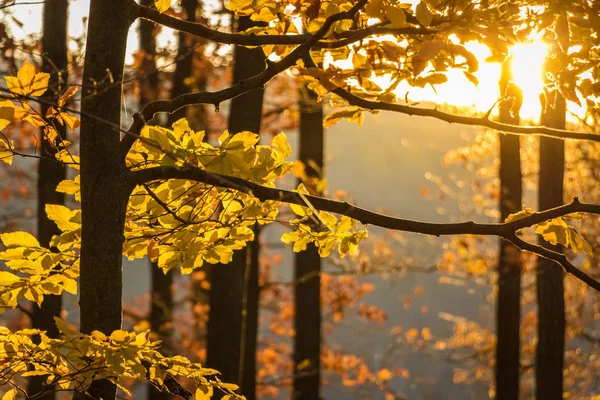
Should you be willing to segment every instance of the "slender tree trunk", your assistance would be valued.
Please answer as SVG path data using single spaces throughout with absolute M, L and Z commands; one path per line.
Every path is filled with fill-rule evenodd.
M 119 0 L 91 0 L 89 17 L 83 80 L 82 114 L 80 151 L 81 161 L 82 224 L 80 290 L 81 331 L 88 334 L 95 330 L 108 334 L 122 326 L 122 250 L 124 239 L 124 222 L 129 192 L 122 174 L 125 170 L 125 161 L 120 149 L 120 132 L 122 80 L 128 30 L 133 20 L 129 3 Z M 116 397 L 116 386 L 106 381 L 96 381 L 89 390 L 91 396 L 111 400 Z
M 45 95 L 46 99 L 52 102 L 57 102 L 58 98 L 68 83 L 68 72 L 67 49 L 68 0 L 57 0 L 51 4 L 45 4 L 43 9 L 42 46 L 43 57 L 42 70 L 50 74 L 49 88 Z M 52 236 L 60 233 L 55 223 L 47 218 L 45 211 L 45 204 L 64 204 L 64 194 L 56 191 L 56 187 L 65 177 L 65 166 L 53 160 L 55 153 L 55 147 L 45 140 L 42 131 L 40 135 L 40 149 L 43 156 L 39 161 L 38 184 L 38 240 L 42 246 L 49 246 Z M 54 338 L 58 337 L 58 331 L 53 318 L 59 317 L 62 304 L 60 295 L 45 296 L 42 306 L 33 305 L 32 328 L 46 331 L 48 336 Z M 30 381 L 28 391 L 29 397 L 43 392 L 45 377 L 33 376 Z M 54 127 L 61 139 L 66 139 L 66 127 L 58 124 Z M 48 400 L 54 398 L 54 391 L 50 387 L 48 393 L 38 398 Z M 46 115 L 48 105 L 42 105 L 41 115 Z
M 306 250 L 295 254 L 295 284 L 294 288 L 295 302 L 295 312 L 294 316 L 295 330 L 294 353 L 294 399 L 319 399 L 320 375 L 321 317 L 320 298 L 320 283 L 321 259 L 315 246 L 311 243 Z M 323 113 L 322 104 L 318 103 L 313 93 L 305 88 L 300 93 L 299 107 L 300 113 L 299 159 L 306 165 L 306 173 L 308 177 L 318 177 L 322 173 L 310 166 L 313 162 L 321 171 L 323 167 L 324 140 L 323 135 Z
M 258 231 L 255 240 L 244 249 L 234 254 L 232 263 L 213 267 L 211 273 L 210 311 L 207 340 L 207 366 L 219 370 L 223 381 L 237 383 L 241 387 L 241 392 L 249 400 L 255 399 L 256 371 L 255 363 L 256 353 L 256 338 L 258 327 L 258 299 L 259 295 L 258 280 Z M 263 89 L 256 89 L 232 100 L 229 118 L 229 130 L 231 134 L 246 131 L 259 133 L 262 115 Z M 234 63 L 233 80 L 237 82 L 260 73 L 265 67 L 264 55 L 260 48 L 252 49 L 236 46 L 234 52 Z M 237 31 L 246 30 L 254 24 L 248 17 L 239 17 Z
M 537 280 L 538 314 L 538 342 L 536 352 L 535 372 L 536 380 L 536 399 L 541 400 L 563 399 L 563 376 L 565 333 L 565 309 L 564 300 L 563 269 L 558 265 L 544 258 L 538 257 L 536 266 Z M 538 210 L 546 210 L 563 204 L 564 156 L 564 140 L 540 137 L 540 161 L 538 199 Z M 541 124 L 551 127 L 565 129 L 566 106 L 564 98 L 556 92 L 556 98 L 552 107 L 547 107 L 541 118 Z M 554 247 L 540 239 L 539 243 L 556 251 L 562 251 L 558 246 Z
M 186 42 L 188 34 L 182 32 L 178 32 L 178 37 L 177 62 L 173 77 L 173 86 L 171 92 L 171 98 L 174 98 L 185 93 L 189 93 L 189 89 L 185 83 L 185 79 L 192 75 L 193 67 L 193 49 Z M 186 13 L 186 19 L 189 21 L 195 21 L 198 2 L 197 0 L 182 0 L 181 4 Z M 169 125 L 181 118 L 184 118 L 186 114 L 186 108 L 181 108 L 174 113 L 169 115 Z
M 161 350 L 168 352 L 171 346 L 170 340 L 172 335 L 172 328 L 168 324 L 172 321 L 173 299 L 171 288 L 173 281 L 173 270 L 165 273 L 159 268 L 157 263 L 150 261 L 151 288 L 150 293 L 151 300 L 149 317 L 150 329 L 157 334 L 162 343 Z M 153 32 L 155 25 L 152 21 L 141 19 L 139 23 L 139 33 L 140 49 L 143 53 L 143 60 L 141 64 L 140 97 L 140 108 L 149 102 L 157 99 L 159 91 L 159 78 L 156 66 L 156 42 Z M 165 400 L 170 398 L 169 393 L 156 389 L 155 385 L 147 384 L 148 400 Z M 154 0 L 143 0 L 139 3 L 144 6 L 152 6 Z M 170 114 L 169 123 L 173 122 Z
M 190 88 L 185 84 L 185 79 L 194 75 L 194 70 L 193 66 L 195 49 L 201 38 L 193 37 L 183 32 L 178 32 L 178 48 L 176 57 L 177 62 L 173 77 L 173 86 L 171 92 L 171 98 L 190 92 Z M 209 301 L 206 298 L 206 290 L 202 288 L 198 281 L 192 279 L 191 286 L 191 297 L 192 309 L 195 310 L 195 306 L 199 304 L 205 304 Z M 188 117 L 188 121 L 193 130 L 206 130 L 206 126 L 205 105 L 200 105 L 197 109 L 199 114 L 192 117 Z M 187 21 L 196 21 L 196 12 L 198 4 L 198 0 L 183 0 L 181 4 L 186 14 Z M 171 125 L 178 120 L 187 116 L 190 109 L 197 110 L 193 107 L 184 107 L 169 115 L 169 120 L 168 124 Z M 204 321 L 197 319 L 193 322 L 195 328 L 194 337 L 195 341 L 201 341 L 206 339 L 206 332 L 200 331 Z M 205 76 L 200 78 L 197 84 L 199 91 L 205 91 L 207 78 Z M 212 267 L 210 265 L 205 265 L 203 269 L 209 280 Z M 208 131 L 203 140 L 208 140 L 209 136 Z
M 495 372 L 496 384 L 496 400 L 513 400 L 519 398 L 520 356 L 520 307 L 521 271 L 522 265 L 520 249 L 505 240 L 500 240 L 500 245 L 498 263 L 498 293 L 496 313 L 496 323 L 497 339 Z M 499 134 L 500 149 L 499 158 L 500 200 L 499 198 L 500 222 L 504 221 L 508 216 L 521 210 L 522 202 L 522 175 L 520 161 L 520 136 L 514 135 Z M 499 120 L 504 123 L 519 124 L 519 118 L 510 115 L 510 104 L 502 103 L 499 110 Z M 500 85 L 500 93 L 504 93 L 511 79 L 510 61 L 503 64 Z

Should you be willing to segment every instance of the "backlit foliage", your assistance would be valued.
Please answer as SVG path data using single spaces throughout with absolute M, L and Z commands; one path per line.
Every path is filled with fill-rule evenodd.
M 150 256 L 165 272 L 179 266 L 183 273 L 189 273 L 206 263 L 230 263 L 234 250 L 243 248 L 254 237 L 253 226 L 257 223 L 262 225 L 277 222 L 279 201 L 262 202 L 251 195 L 187 180 L 165 180 L 139 186 L 133 190 L 127 210 L 126 235 L 123 253 L 131 259 Z M 212 393 L 213 387 L 237 397 L 233 392 L 237 387 L 219 382 L 216 371 L 203 368 L 183 357 L 163 357 L 156 349 L 158 342 L 147 341 L 148 332 L 134 333 L 115 331 L 108 338 L 98 331 L 89 336 L 69 330 L 61 320 L 57 320 L 62 336 L 58 339 L 50 339 L 42 332 L 31 330 L 12 332 L 4 328 L 1 333 L 5 351 L 0 356 L 10 362 L 3 375 L 3 380 L 10 381 L 16 373 L 21 376 L 47 375 L 47 384 L 58 384 L 62 389 L 87 390 L 93 379 L 106 378 L 117 383 L 121 379 L 148 380 L 162 389 L 167 376 L 182 376 L 193 380 L 200 391 L 196 396 Z M 274 136 L 271 146 L 260 145 L 258 136 L 250 131 L 231 135 L 226 131 L 220 136 L 218 147 L 204 141 L 204 132 L 193 132 L 184 118 L 173 124 L 172 129 L 150 126 L 144 128 L 140 138 L 128 154 L 127 166 L 133 171 L 163 166 L 192 166 L 226 176 L 235 176 L 261 185 L 273 187 L 276 180 L 290 171 L 294 164 L 286 160 L 292 152 L 284 134 Z M 51 245 L 57 252 L 41 246 L 35 237 L 25 232 L 6 233 L 0 237 L 6 248 L 0 255 L 10 271 L 0 271 L 0 310 L 16 307 L 22 298 L 41 304 L 45 295 L 55 295 L 64 292 L 77 293 L 81 228 L 81 212 L 61 205 L 48 205 L 45 211 L 62 233 L 52 238 Z M 360 240 L 366 236 L 366 231 L 356 231 L 356 223 L 346 216 L 338 219 L 330 213 L 320 212 L 317 222 L 307 223 L 312 207 L 307 201 L 307 207 L 295 206 L 294 210 L 302 217 L 284 223 L 298 231 L 295 250 L 300 251 L 311 240 L 319 245 L 321 256 L 327 256 L 335 246 L 342 256 L 355 251 Z M 6 108 L 17 110 L 9 117 L 47 128 L 46 139 L 54 144 L 56 138 L 50 121 L 56 120 L 72 129 L 77 128 L 78 120 L 62 110 L 66 100 L 76 92 L 70 88 L 61 98 L 59 104 L 44 116 L 38 115 L 23 96 L 43 94 L 47 86 L 47 76 L 35 73 L 32 65 L 25 63 L 16 78 L 7 79 L 16 91 L 19 107 L 8 101 Z M 57 145 L 56 158 L 75 170 L 79 170 L 78 157 L 70 153 L 68 141 Z M 72 195 L 76 201 L 80 200 L 80 180 L 78 176 L 60 182 L 57 191 Z M 33 344 L 30 335 L 40 335 L 41 344 Z M 289 232 L 281 240 L 292 242 Z
M 343 119 L 361 122 L 364 109 L 339 98 L 340 90 L 358 98 L 387 105 L 403 102 L 396 90 L 402 83 L 412 87 L 437 86 L 447 81 L 450 68 L 461 71 L 477 86 L 478 59 L 464 45 L 475 40 L 491 48 L 490 61 L 503 61 L 509 53 L 510 44 L 522 41 L 538 30 L 553 47 L 553 57 L 548 58 L 548 86 L 572 102 L 586 105 L 589 116 L 597 115 L 600 74 L 598 44 L 583 40 L 598 34 L 598 16 L 585 1 L 572 10 L 559 1 L 520 2 L 422 1 L 404 3 L 393 0 L 371 0 L 354 16 L 337 20 L 305 57 L 296 58 L 290 71 L 305 78 L 320 98 L 333 92 L 331 105 L 341 108 L 328 119 L 329 125 Z M 177 267 L 187 274 L 204 265 L 230 262 L 233 252 L 254 238 L 253 226 L 278 222 L 292 229 L 280 238 L 299 252 L 314 242 L 323 258 L 336 248 L 341 256 L 353 253 L 367 233 L 351 218 L 317 210 L 308 199 L 303 185 L 296 189 L 305 204 L 291 206 L 296 218 L 287 221 L 279 215 L 279 201 L 261 201 L 249 193 L 189 180 L 156 180 L 134 188 L 126 210 L 124 255 L 134 259 L 148 255 L 164 272 Z M 195 398 L 205 398 L 215 387 L 233 396 L 234 386 L 221 383 L 214 372 L 179 356 L 165 357 L 156 351 L 157 343 L 148 341 L 148 332 L 131 333 L 118 330 L 108 336 L 97 331 L 88 336 L 72 331 L 59 319 L 61 338 L 51 340 L 41 332 L 28 330 L 14 332 L 0 328 L 0 357 L 3 361 L 1 381 L 14 384 L 14 376 L 43 375 L 65 389 L 87 390 L 93 378 L 106 378 L 118 384 L 121 379 L 147 380 L 164 389 L 169 378 L 180 376 L 192 379 L 198 388 Z M 127 156 L 127 168 L 134 172 L 173 166 L 194 168 L 270 187 L 292 169 L 291 149 L 283 133 L 274 137 L 271 145 L 261 145 L 255 133 L 222 134 L 216 147 L 204 141 L 205 132 L 194 132 L 183 118 L 169 128 L 145 126 Z M 52 239 L 52 249 L 43 248 L 32 235 L 19 231 L 1 236 L 6 249 L 0 255 L 9 270 L 0 272 L 0 310 L 16 307 L 22 298 L 41 304 L 45 295 L 76 291 L 81 225 L 81 211 L 50 204 L 45 211 L 63 233 Z M 69 143 L 58 140 L 53 123 L 76 129 L 80 121 L 64 107 L 77 90 L 73 88 L 64 92 L 56 105 L 43 116 L 29 102 L 45 93 L 50 75 L 36 72 L 34 65 L 26 61 L 15 76 L 5 77 L 10 99 L 0 102 L 0 130 L 15 121 L 44 129 L 45 139 L 59 150 L 56 159 L 77 170 L 78 160 Z M 226 5 L 230 12 L 266 23 L 243 33 L 249 36 L 316 34 L 330 17 L 352 10 L 356 1 L 230 0 Z M 551 243 L 560 243 L 576 251 L 591 251 L 581 235 L 560 218 L 535 225 L 536 232 Z M 353 361 L 359 372 L 346 374 L 351 384 L 371 382 L 384 387 L 394 372 L 388 370 L 368 371 Z M 271 65 L 291 54 L 298 44 L 273 44 L 266 40 L 261 46 Z M 13 142 L 4 133 L 0 139 L 0 159 L 9 165 L 18 153 Z M 57 190 L 80 200 L 79 177 L 61 182 Z M 409 341 L 430 341 L 431 331 L 409 329 L 403 336 Z M 505 95 L 513 102 L 513 114 L 519 113 L 519 91 Z M 154 5 L 163 14 L 172 4 L 168 0 L 157 0 Z M 365 317 L 378 319 L 377 310 L 363 309 Z M 545 108 L 554 105 L 552 95 L 543 98 Z M 39 335 L 41 344 L 33 344 L 31 335 Z M 480 267 L 472 273 L 483 274 Z M 14 397 L 14 390 L 4 397 Z

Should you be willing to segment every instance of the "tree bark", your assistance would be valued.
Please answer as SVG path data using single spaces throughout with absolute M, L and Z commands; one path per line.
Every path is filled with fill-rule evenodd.
M 68 11 L 68 0 L 56 0 L 53 4 L 44 4 L 42 28 L 42 70 L 50 74 L 49 87 L 44 97 L 51 102 L 56 103 L 61 93 L 66 89 L 68 82 L 67 39 Z M 37 224 L 38 240 L 42 246 L 49 246 L 51 238 L 60 232 L 55 223 L 47 218 L 45 211 L 46 204 L 64 204 L 65 195 L 56 191 L 57 185 L 64 179 L 66 174 L 65 167 L 54 159 L 55 147 L 44 139 L 43 129 L 40 133 L 40 151 L 43 157 L 39 160 L 38 173 L 38 209 Z M 41 307 L 33 304 L 32 328 L 45 331 L 49 337 L 56 338 L 59 333 L 54 321 L 54 317 L 60 317 L 62 303 L 60 295 L 49 295 L 45 297 Z M 28 388 L 28 395 L 33 396 L 44 391 L 45 377 L 33 376 L 30 381 Z M 55 127 L 60 139 L 66 139 L 66 127 L 57 123 Z M 52 388 L 48 388 L 48 392 L 39 398 L 45 400 L 54 399 L 54 393 Z M 50 106 L 44 104 L 40 113 L 44 116 Z
M 244 249 L 235 253 L 232 262 L 227 265 L 218 265 L 212 268 L 211 275 L 210 310 L 207 337 L 207 366 L 219 370 L 223 381 L 237 383 L 240 387 L 240 391 L 249 400 L 255 399 L 256 374 L 255 360 L 256 356 L 256 338 L 258 327 L 258 300 L 259 296 L 258 279 L 258 231 L 255 231 L 255 240 Z M 262 116 L 262 106 L 264 90 L 260 87 L 232 100 L 229 118 L 229 132 L 233 134 L 243 131 L 259 133 Z M 260 48 L 251 49 L 236 46 L 234 50 L 234 62 L 233 81 L 238 82 L 264 71 L 265 66 L 264 54 Z M 239 17 L 237 24 L 237 31 L 243 31 L 255 25 L 248 17 Z
M 500 239 L 500 245 L 498 263 L 498 295 L 496 307 L 496 327 L 497 339 L 495 372 L 496 384 L 496 400 L 511 400 L 518 399 L 519 395 L 520 361 L 520 321 L 521 273 L 522 263 L 520 250 L 508 241 Z M 520 140 L 518 135 L 499 134 L 499 162 L 500 196 L 499 200 L 500 216 L 501 223 L 511 214 L 520 211 L 522 207 L 522 175 L 520 161 Z M 511 116 L 509 102 L 503 102 L 499 108 L 499 121 L 505 123 L 518 124 L 520 118 Z M 500 93 L 504 94 L 511 79 L 510 61 L 504 63 L 500 83 Z
M 80 151 L 81 161 L 82 225 L 80 287 L 80 307 L 81 331 L 88 334 L 95 330 L 108 334 L 122 326 L 122 250 L 124 239 L 124 223 L 129 191 L 126 183 L 122 176 L 126 168 L 124 157 L 120 149 L 120 136 L 121 106 L 122 80 L 128 30 L 133 20 L 129 3 L 118 0 L 91 0 L 89 17 L 83 80 L 82 110 Z M 89 390 L 90 396 L 110 400 L 116 397 L 116 386 L 106 381 L 96 381 Z
M 295 284 L 294 288 L 295 302 L 294 322 L 295 326 L 294 357 L 294 370 L 293 399 L 319 399 L 320 377 L 321 314 L 320 301 L 320 282 L 321 260 L 317 248 L 311 243 L 306 250 L 295 254 Z M 317 103 L 315 95 L 305 88 L 300 93 L 299 105 L 300 111 L 299 160 L 306 164 L 306 177 L 318 177 L 322 174 L 309 165 L 313 163 L 322 170 L 324 164 L 323 159 L 324 148 L 323 125 L 323 111 L 321 103 Z M 319 195 L 313 187 L 315 194 Z
M 536 352 L 535 370 L 536 384 L 536 399 L 541 400 L 563 399 L 563 376 L 565 333 L 566 324 L 565 319 L 564 290 L 563 280 L 564 274 L 563 269 L 546 259 L 538 257 L 536 265 L 538 309 L 538 342 Z M 563 204 L 564 158 L 564 140 L 540 137 L 540 162 L 538 196 L 538 210 L 546 210 Z M 546 126 L 565 129 L 566 104 L 564 99 L 560 94 L 555 93 L 556 100 L 541 115 L 541 124 Z M 540 238 L 540 244 L 555 251 L 561 251 L 560 246 L 552 246 Z
M 185 79 L 192 75 L 193 67 L 193 50 L 186 42 L 187 34 L 183 32 L 178 32 L 178 37 L 177 62 L 173 76 L 173 86 L 171 92 L 171 99 L 189 92 L 189 88 L 185 85 Z M 198 0 L 182 0 L 181 4 L 186 13 L 186 19 L 192 22 L 196 20 L 196 12 Z M 186 108 L 182 108 L 169 115 L 169 125 L 186 116 Z
M 173 279 L 173 270 L 169 271 L 165 274 L 159 267 L 157 263 L 150 260 L 149 264 L 151 280 L 150 296 L 151 300 L 149 317 L 150 329 L 158 335 L 158 339 L 162 341 L 161 351 L 169 353 L 171 348 L 170 340 L 172 335 L 172 328 L 168 325 L 172 321 L 173 305 L 173 296 L 171 290 Z M 159 87 L 159 78 L 156 66 L 156 41 L 153 32 L 155 25 L 152 21 L 141 19 L 139 23 L 139 44 L 140 50 L 143 54 L 143 60 L 141 64 L 140 93 L 140 109 L 149 102 L 158 99 Z M 170 398 L 169 394 L 165 391 L 158 390 L 154 385 L 147 384 L 147 399 L 152 400 L 165 400 Z M 144 6 L 152 6 L 154 0 L 143 0 L 139 3 Z M 169 125 L 173 122 L 173 116 L 169 114 Z M 173 74 L 174 88 L 177 74 Z M 179 95 L 172 92 L 171 97 Z

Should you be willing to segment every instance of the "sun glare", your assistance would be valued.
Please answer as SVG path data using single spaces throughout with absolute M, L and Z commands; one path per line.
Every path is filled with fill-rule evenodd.
M 501 95 L 498 84 L 500 79 L 501 67 L 500 63 L 490 63 L 483 61 L 492 53 L 485 45 L 475 42 L 468 42 L 464 46 L 476 56 L 480 63 L 478 71 L 474 74 L 479 80 L 477 87 L 467 79 L 460 70 L 447 70 L 448 82 L 440 85 L 436 85 L 435 89 L 429 86 L 424 88 L 412 88 L 406 83 L 397 88 L 396 93 L 401 99 L 408 92 L 410 101 L 432 101 L 437 103 L 463 107 L 470 107 L 475 111 L 486 111 L 491 108 Z M 513 76 L 513 81 L 522 88 L 524 97 L 520 114 L 523 119 L 538 121 L 541 110 L 539 95 L 543 89 L 542 66 L 548 50 L 547 46 L 536 37 L 532 37 L 528 43 L 520 43 L 515 45 L 510 49 L 514 59 L 512 64 Z
M 513 57 L 512 67 L 513 77 L 513 81 L 523 90 L 524 98 L 521 114 L 522 118 L 537 119 L 541 112 L 541 106 L 539 100 L 539 95 L 543 90 L 543 74 L 542 70 L 544 59 L 548 51 L 548 47 L 538 39 L 529 43 L 519 43 L 514 45 L 511 50 Z

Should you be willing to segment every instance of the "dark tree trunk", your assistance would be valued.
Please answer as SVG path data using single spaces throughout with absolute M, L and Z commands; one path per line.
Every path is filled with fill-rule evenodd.
M 241 392 L 249 400 L 255 399 L 256 371 L 255 363 L 256 353 L 256 338 L 258 327 L 258 298 L 259 294 L 258 281 L 258 232 L 255 230 L 256 238 L 246 248 L 234 254 L 232 264 L 214 266 L 211 271 L 210 311 L 207 338 L 207 366 L 219 370 L 223 381 L 237 383 L 240 387 Z M 256 89 L 232 100 L 229 118 L 229 132 L 233 134 L 243 131 L 259 133 L 262 115 L 263 89 Z M 250 49 L 236 46 L 234 52 L 234 62 L 233 81 L 237 82 L 262 72 L 265 67 L 264 55 L 260 48 Z M 237 32 L 247 29 L 255 24 L 247 17 L 239 17 Z
M 496 384 L 496 400 L 513 400 L 519 398 L 520 356 L 520 302 L 521 270 L 522 266 L 520 249 L 505 240 L 500 240 L 500 245 L 498 263 L 498 293 L 496 313 L 496 323 L 497 339 L 495 372 Z M 500 190 L 499 206 L 500 210 L 500 222 L 504 221 L 510 214 L 520 211 L 522 207 L 522 175 L 520 161 L 520 136 L 514 135 L 499 134 L 499 141 L 500 148 L 499 153 L 500 164 L 499 168 Z M 501 103 L 499 110 L 499 122 L 514 124 L 519 124 L 519 118 L 510 115 L 510 103 Z M 504 93 L 511 78 L 510 65 L 508 61 L 503 65 L 500 85 L 500 92 Z
M 122 175 L 125 170 L 125 161 L 120 149 L 120 136 L 121 106 L 122 80 L 128 30 L 133 20 L 129 3 L 119 0 L 91 0 L 89 17 L 83 80 L 82 114 L 80 151 L 81 159 L 82 226 L 80 292 L 81 331 L 88 334 L 95 330 L 108 334 L 122 326 L 122 250 L 124 239 L 124 223 L 129 191 Z M 116 386 L 106 381 L 98 381 L 88 390 L 93 397 L 111 400 L 116 397 Z
M 57 0 L 51 4 L 45 4 L 43 11 L 43 21 L 42 50 L 43 54 L 42 71 L 50 73 L 49 88 L 45 95 L 46 100 L 56 103 L 61 93 L 66 89 L 68 82 L 67 42 L 68 0 Z M 65 195 L 56 191 L 56 187 L 65 177 L 65 167 L 54 160 L 55 147 L 43 138 L 43 130 L 40 134 L 40 151 L 43 157 L 39 161 L 38 184 L 38 213 L 37 224 L 38 240 L 42 246 L 49 246 L 52 236 L 60 233 L 55 223 L 47 218 L 45 211 L 45 204 L 64 204 Z M 62 304 L 60 295 L 45 296 L 41 308 L 34 304 L 33 309 L 32 327 L 46 332 L 48 336 L 54 338 L 58 337 L 58 331 L 53 318 L 59 317 Z M 30 381 L 28 392 L 30 396 L 43 392 L 45 377 L 33 376 Z M 61 139 L 66 139 L 66 127 L 56 124 L 55 128 Z M 48 400 L 55 398 L 51 387 L 48 393 L 38 398 Z M 46 115 L 48 105 L 42 105 L 41 115 Z
M 564 302 L 563 269 L 558 265 L 544 258 L 538 257 L 536 266 L 538 307 L 538 342 L 536 352 L 535 370 L 536 382 L 536 399 L 541 400 L 563 399 L 563 376 L 565 333 L 565 307 Z M 540 137 L 540 168 L 539 173 L 538 204 L 539 210 L 546 210 L 563 204 L 564 156 L 564 140 Z M 551 127 L 565 129 L 566 104 L 563 97 L 556 93 L 556 99 L 553 103 L 553 107 L 548 106 L 541 118 L 541 124 Z M 554 247 L 540 239 L 539 243 L 556 251 L 562 251 L 558 246 Z
M 172 320 L 173 300 L 171 289 L 173 281 L 173 271 L 164 273 L 155 262 L 150 262 L 151 287 L 150 294 L 151 299 L 149 319 L 150 329 L 158 335 L 158 339 L 162 341 L 161 351 L 168 353 L 172 351 L 170 339 L 172 335 L 172 330 L 169 324 Z M 159 91 L 159 79 L 156 67 L 156 42 L 153 32 L 155 25 L 152 21 L 141 19 L 139 23 L 139 45 L 144 57 L 141 66 L 140 93 L 140 108 L 149 102 L 157 99 Z M 165 400 L 171 398 L 167 392 L 158 390 L 154 385 L 148 384 L 147 396 L 148 400 Z M 150 6 L 154 3 L 153 0 L 141 0 L 140 5 Z M 169 124 L 172 122 L 172 116 L 170 116 Z M 172 97 L 178 95 L 172 92 Z M 176 74 L 173 78 L 175 84 Z
M 178 37 L 177 62 L 173 77 L 173 86 L 171 92 L 171 98 L 173 98 L 189 92 L 189 88 L 185 85 L 185 79 L 192 75 L 193 65 L 193 49 L 186 42 L 187 34 L 183 32 L 178 32 Z M 195 21 L 196 12 L 198 0 L 182 0 L 181 4 L 185 11 L 187 21 Z M 186 114 L 186 108 L 181 108 L 174 113 L 169 115 L 169 124 L 171 124 L 179 119 L 184 118 Z
M 295 313 L 294 318 L 295 330 L 294 353 L 294 373 L 293 398 L 306 400 L 319 398 L 320 376 L 321 313 L 320 302 L 320 283 L 321 259 L 315 246 L 311 243 L 306 250 L 295 254 L 295 284 L 294 288 L 295 302 Z M 301 90 L 299 102 L 300 112 L 299 158 L 306 166 L 306 173 L 308 177 L 316 177 L 320 176 L 321 171 L 317 171 L 310 166 L 309 161 L 317 165 L 322 171 L 323 163 L 324 142 L 323 133 L 323 113 L 322 104 L 318 103 L 312 92 L 305 89 Z

